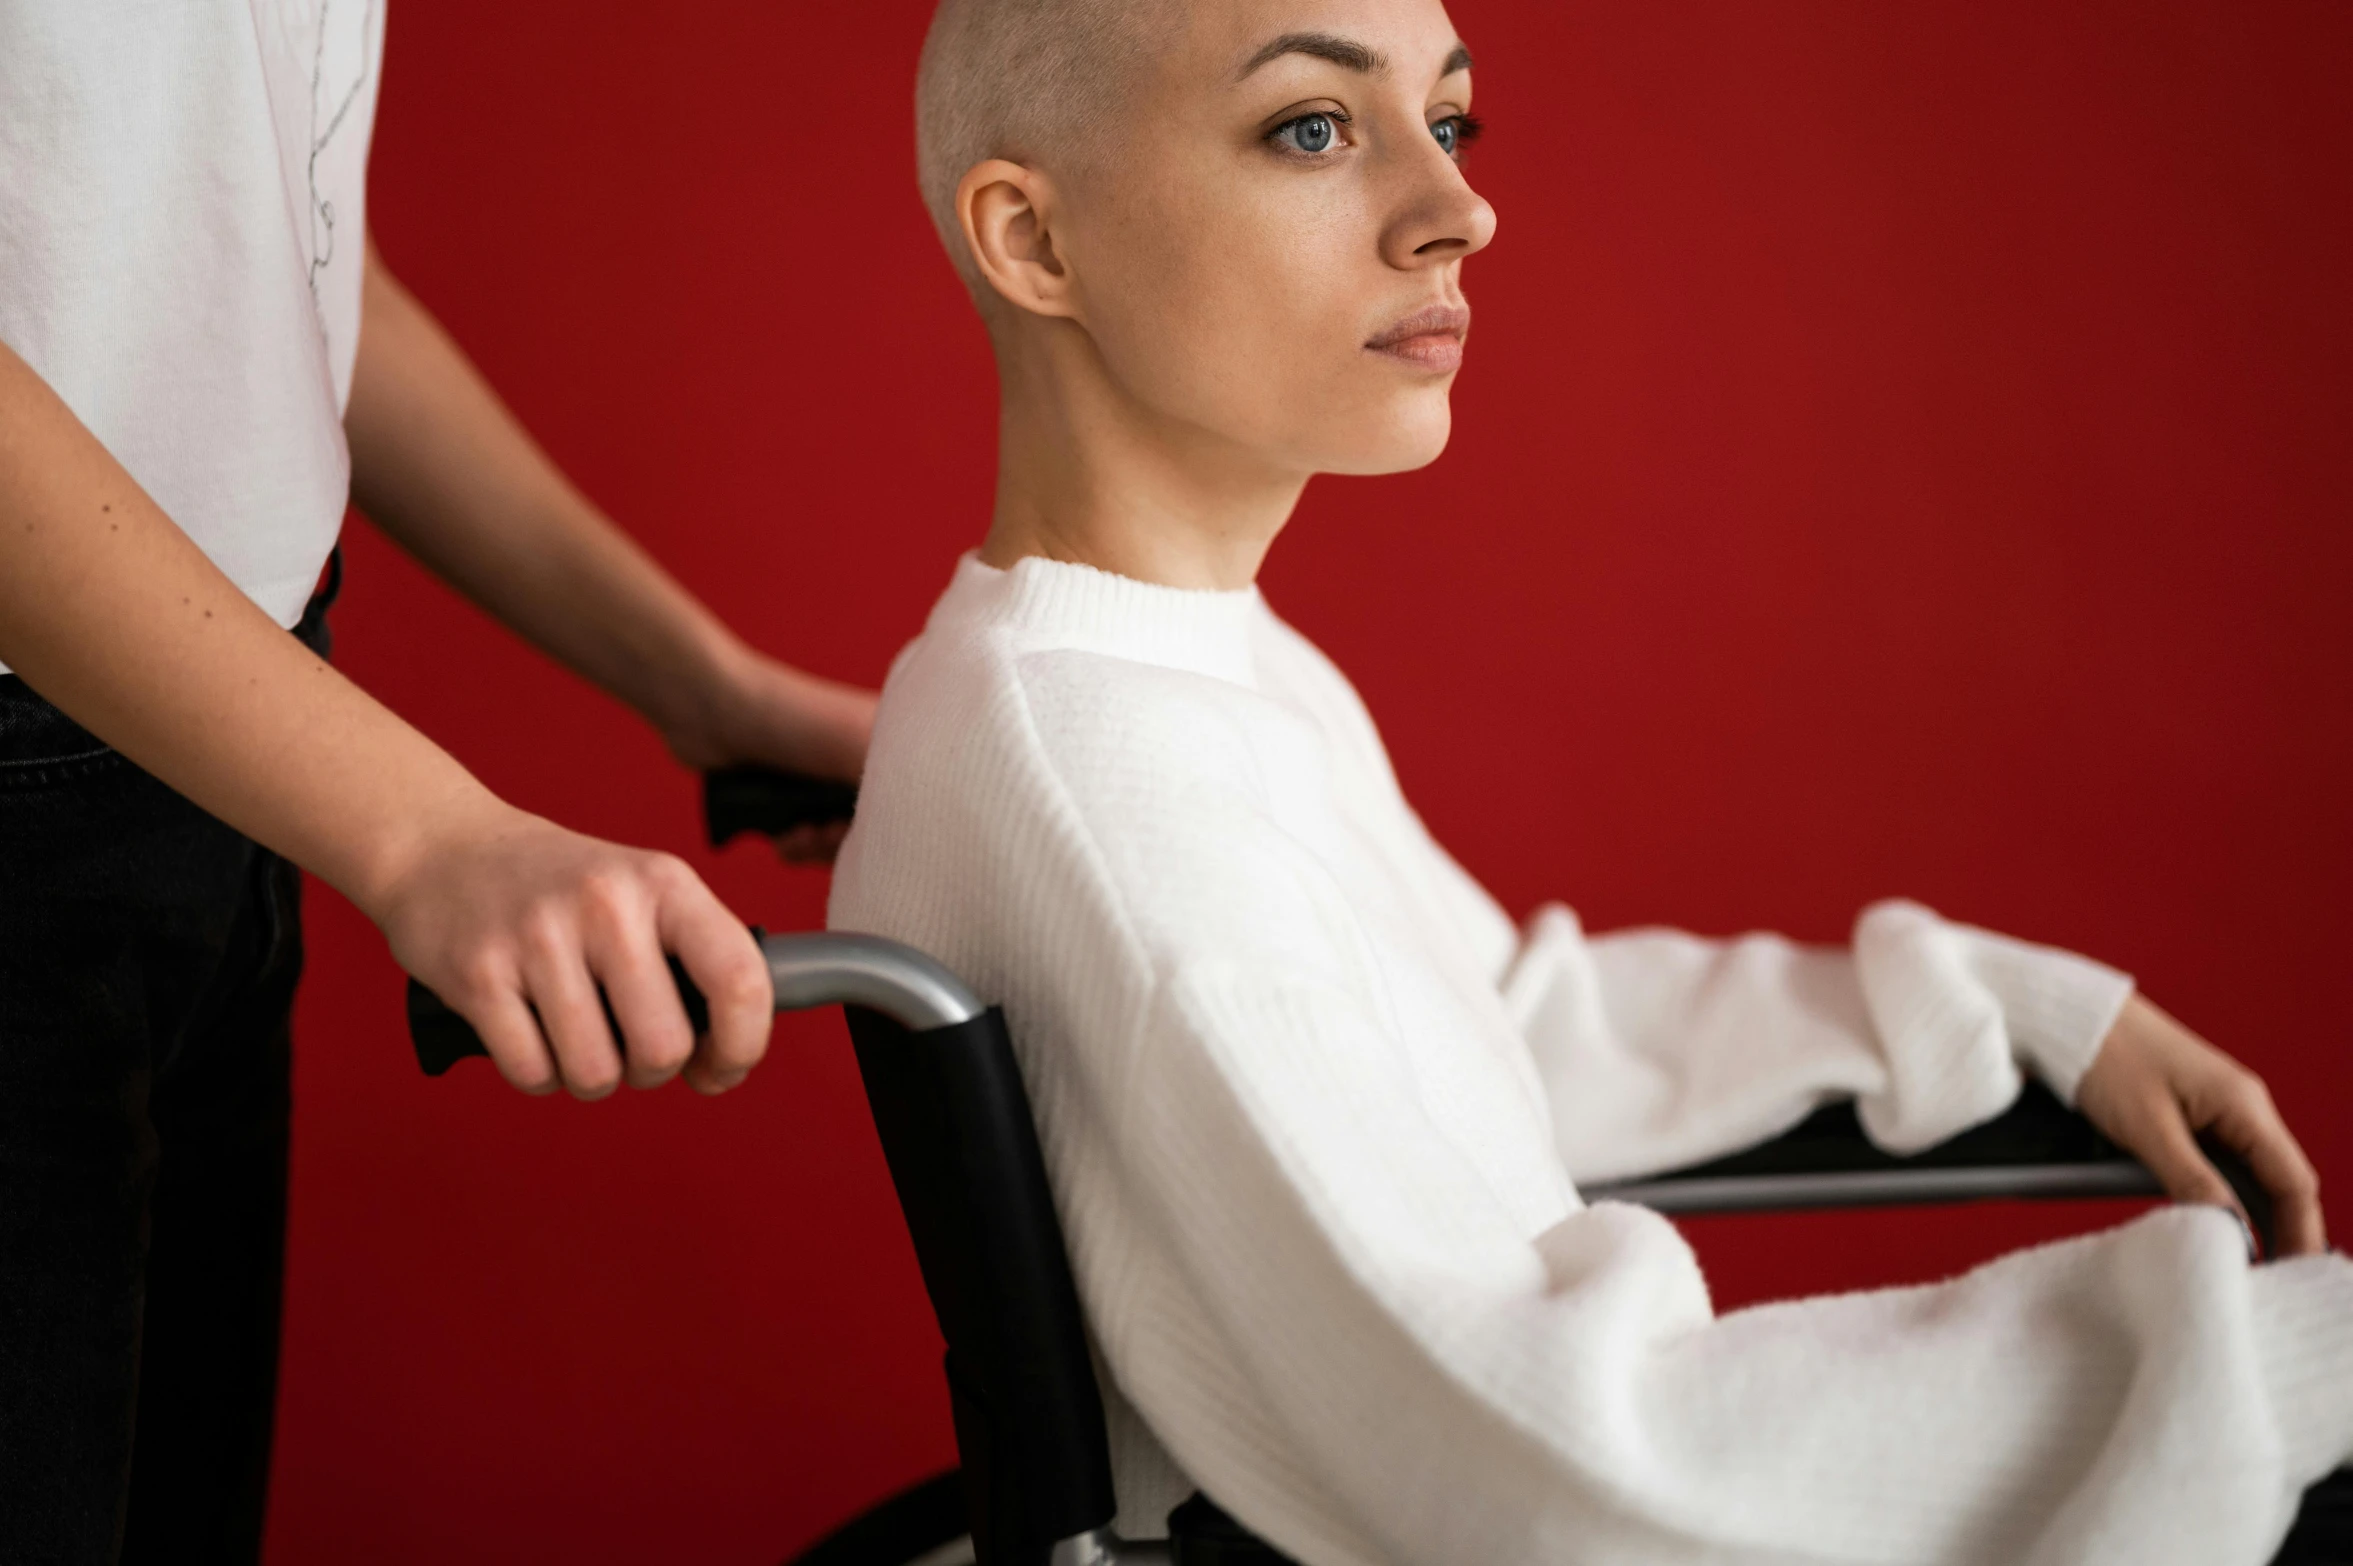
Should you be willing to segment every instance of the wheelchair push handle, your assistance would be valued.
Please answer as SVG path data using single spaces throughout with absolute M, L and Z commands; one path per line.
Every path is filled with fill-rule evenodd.
M 489 1056 L 487 1046 L 469 1022 L 413 976 L 407 981 L 406 1012 L 411 1039 L 421 1068 L 427 1076 L 441 1076 L 464 1058 Z M 709 1029 L 709 1003 L 676 956 L 668 957 L 668 967 L 693 1031 L 699 1036 Z M 618 1040 L 623 1033 L 607 1001 L 605 1008 L 607 1025 Z
M 421 1070 L 428 1076 L 441 1076 L 463 1059 L 489 1056 L 488 1048 L 472 1024 L 414 977 L 407 981 L 406 1011 L 410 1033 Z M 667 966 L 692 1030 L 700 1037 L 710 1026 L 708 1001 L 677 957 L 669 956 Z M 623 1040 L 623 1031 L 600 990 L 608 1028 L 615 1040 Z M 762 933 L 754 926 L 754 939 L 762 939 Z
M 839 1004 L 863 1006 L 918 1032 L 970 1022 L 987 1010 L 969 988 L 940 964 L 915 949 L 881 937 L 847 932 L 766 933 L 752 929 L 767 964 L 779 1012 Z M 473 1026 L 420 982 L 409 980 L 406 1012 L 420 1067 L 429 1076 L 440 1076 L 462 1059 L 489 1054 Z M 675 957 L 669 967 L 697 1033 L 708 1028 L 708 1004 Z
M 858 787 L 853 783 L 751 766 L 721 768 L 703 775 L 703 798 L 705 821 L 710 846 L 719 847 L 747 831 L 777 836 L 803 825 L 828 825 L 850 819 L 854 812 Z
M 949 971 L 916 950 L 878 937 L 839 933 L 767 935 L 755 926 L 781 1011 L 841 1003 L 865 1005 L 917 1030 L 969 1021 L 985 1009 Z M 710 842 L 716 847 L 747 831 L 776 835 L 806 824 L 822 825 L 850 818 L 858 795 L 854 784 L 755 767 L 731 767 L 703 775 L 704 814 Z M 489 1053 L 471 1024 L 413 977 L 408 983 L 406 1009 L 412 1041 L 425 1074 L 438 1077 L 462 1059 Z M 698 1035 L 709 1027 L 708 1002 L 674 956 L 667 963 L 688 1016 Z

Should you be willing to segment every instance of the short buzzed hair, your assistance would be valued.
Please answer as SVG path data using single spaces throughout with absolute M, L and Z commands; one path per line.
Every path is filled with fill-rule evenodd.
M 1159 31 L 1169 20 L 1170 0 L 940 0 L 922 52 L 916 91 L 918 180 L 926 207 L 961 276 L 979 292 L 980 278 L 965 243 L 955 208 L 956 190 L 968 169 L 995 156 L 1026 163 L 1067 155 L 1103 138 Z

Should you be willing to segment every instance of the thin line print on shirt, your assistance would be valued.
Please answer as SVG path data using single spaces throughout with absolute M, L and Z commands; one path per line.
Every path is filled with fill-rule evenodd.
M 321 193 L 318 180 L 318 162 L 350 114 L 372 75 L 371 42 L 376 36 L 374 11 L 381 0 L 363 0 L 357 18 L 355 66 L 347 83 L 342 84 L 323 132 L 319 127 L 323 94 L 327 89 L 328 42 L 337 8 L 336 0 L 324 0 L 319 11 L 310 84 L 311 119 L 307 168 L 311 256 L 308 280 L 316 303 L 320 274 L 334 261 L 336 217 L 333 201 Z M 350 6 L 340 8 L 348 15 Z

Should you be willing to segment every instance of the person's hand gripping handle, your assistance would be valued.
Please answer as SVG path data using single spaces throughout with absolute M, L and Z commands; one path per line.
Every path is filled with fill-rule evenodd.
M 550 1028 L 535 997 L 515 1014 L 511 996 L 473 992 L 474 1005 L 455 1007 L 416 977 L 409 981 L 406 1014 L 421 1069 L 437 1077 L 468 1056 L 490 1056 L 517 1087 L 545 1092 L 557 1084 L 534 1073 L 531 1055 L 554 1056 L 563 1084 L 590 1098 L 609 1091 L 623 1071 L 635 1085 L 652 1086 L 683 1069 L 697 1088 L 718 1092 L 740 1080 L 763 1050 L 774 1001 L 764 961 L 752 947 L 759 970 L 756 986 L 741 970 L 741 926 L 719 909 L 734 936 L 723 943 L 704 930 L 699 907 L 693 922 L 698 936 L 718 947 L 734 989 L 719 1017 L 693 975 L 700 971 L 681 944 L 654 970 L 642 952 L 633 953 L 624 973 L 629 1009 L 607 970 L 591 961 L 599 980 L 592 1017 L 576 1006 Z M 705 776 L 703 805 L 714 847 L 745 831 L 781 838 L 846 821 L 855 806 L 855 785 L 748 767 L 719 770 Z M 692 874 L 664 855 L 639 855 L 647 864 L 614 867 L 609 893 L 616 903 L 627 900 L 637 881 Z M 756 1018 L 758 1045 L 745 1060 L 717 1031 L 722 1022 L 739 1022 L 748 1014 Z M 584 1061 L 590 1082 L 579 1084 L 565 1066 L 557 1028 L 575 1039 L 574 1056 Z M 546 1043 L 524 1036 L 524 1028 L 547 1029 Z M 486 1034 L 473 1020 L 486 1012 L 494 1030 Z M 561 945 L 562 929 L 548 929 L 550 945 Z M 561 926 L 561 914 L 551 909 L 545 923 Z M 716 900 L 694 880 L 693 887 L 716 908 Z M 522 1057 L 519 1070 L 509 1065 L 508 1054 Z M 646 994 L 657 983 L 668 993 Z

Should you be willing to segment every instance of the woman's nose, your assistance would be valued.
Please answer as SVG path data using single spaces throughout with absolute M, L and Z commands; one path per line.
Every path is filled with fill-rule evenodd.
M 1485 248 L 1495 235 L 1496 215 L 1491 205 L 1469 186 L 1458 163 L 1432 138 L 1426 151 L 1417 150 L 1400 196 L 1400 207 L 1383 237 L 1384 258 L 1394 267 L 1409 269 L 1460 259 Z

